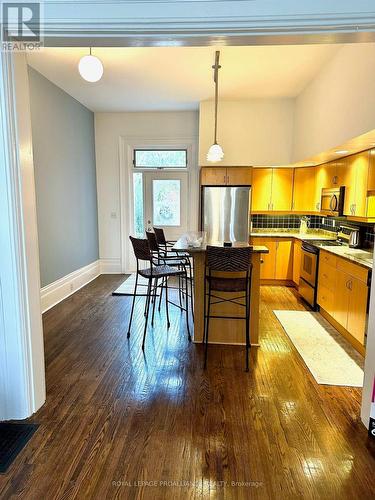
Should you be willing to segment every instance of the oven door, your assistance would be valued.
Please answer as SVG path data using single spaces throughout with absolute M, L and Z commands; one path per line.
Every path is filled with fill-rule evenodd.
M 301 262 L 300 277 L 313 287 L 317 286 L 316 285 L 316 275 L 317 269 L 318 255 L 307 250 L 302 247 Z

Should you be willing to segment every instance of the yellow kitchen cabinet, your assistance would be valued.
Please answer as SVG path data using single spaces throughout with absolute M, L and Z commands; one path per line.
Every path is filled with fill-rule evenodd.
M 321 188 L 332 188 L 336 186 L 337 165 L 335 161 L 331 161 L 316 167 L 316 178 Z
M 300 274 L 301 256 L 301 250 L 302 244 L 301 240 L 299 240 L 295 239 L 293 243 L 293 280 L 296 285 L 299 285 Z
M 261 279 L 268 280 L 274 279 L 275 274 L 276 256 L 276 241 L 271 238 L 257 238 L 259 237 L 253 239 L 253 243 L 256 245 L 266 246 L 270 252 L 267 254 L 262 254 L 261 258 L 263 262 L 261 265 L 260 276 Z
M 291 211 L 293 192 L 293 188 L 294 168 L 274 168 L 272 174 L 272 183 L 271 206 L 271 211 Z
M 349 285 L 349 303 L 347 323 L 347 329 L 352 336 L 362 344 L 364 345 L 367 317 L 367 306 L 369 289 L 366 284 L 359 280 L 351 277 Z
M 312 212 L 317 210 L 316 191 L 316 172 L 315 167 L 304 167 L 302 168 L 296 168 L 294 173 L 293 200 L 292 207 L 294 212 Z
M 367 190 L 368 182 L 369 160 L 370 156 L 368 150 L 360 153 L 347 157 L 346 162 L 345 172 L 342 178 L 342 183 L 345 187 L 345 192 L 344 215 L 348 216 L 363 217 L 367 217 Z
M 272 185 L 272 168 L 254 168 L 253 171 L 252 196 L 252 211 L 257 212 L 257 211 L 262 212 L 270 210 L 271 201 Z
M 373 149 L 369 151 L 369 162 L 368 181 L 368 185 L 367 187 L 368 191 L 374 191 L 375 193 L 375 149 Z
M 201 185 L 218 185 L 222 186 L 239 185 L 252 185 L 252 167 L 231 167 L 227 168 L 219 167 L 203 167 L 201 170 Z
M 319 261 L 318 288 L 318 304 L 347 332 L 362 345 L 364 344 L 367 318 L 367 306 L 369 290 L 367 284 L 368 270 L 365 268 L 347 260 L 333 255 L 328 252 L 321 251 Z
M 286 211 L 291 211 L 293 188 L 293 184 L 294 168 L 253 168 L 252 212 Z
M 336 270 L 336 292 L 334 298 L 333 310 L 331 314 L 338 323 L 345 328 L 347 327 L 347 323 L 349 304 L 349 291 L 348 284 L 350 280 L 350 276 L 346 273 L 340 270 Z
M 201 185 L 226 185 L 226 176 L 227 168 L 215 168 L 205 167 L 201 169 Z
M 344 158 L 340 158 L 335 161 L 336 167 L 336 171 L 335 175 L 334 180 L 335 181 L 333 187 L 339 187 L 344 185 L 344 183 L 343 179 L 345 178 L 347 166 L 347 157 L 342 157 Z
M 367 217 L 371 218 L 375 218 L 375 149 L 371 149 L 369 153 L 369 164 L 368 179 L 368 183 L 367 190 L 368 188 L 367 197 Z
M 227 180 L 227 185 L 232 186 L 248 185 L 252 185 L 252 167 L 228 167 L 226 172 Z
M 254 236 L 251 238 L 252 244 L 266 246 L 269 250 L 269 254 L 262 254 L 262 258 L 263 262 L 261 266 L 261 272 L 260 276 L 262 280 L 276 280 L 291 281 L 293 278 L 293 240 L 286 238 L 266 238 Z
M 285 238 L 281 238 L 276 241 L 276 254 L 275 277 L 276 280 L 286 280 L 291 281 L 293 278 L 293 241 Z
M 336 321 L 342 326 L 358 341 L 364 345 L 367 317 L 368 287 L 366 283 L 338 269 L 336 277 L 336 290 L 334 302 L 334 309 L 333 316 Z

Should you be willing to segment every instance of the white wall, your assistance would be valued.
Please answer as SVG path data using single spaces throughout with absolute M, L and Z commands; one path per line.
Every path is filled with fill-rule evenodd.
M 190 138 L 194 141 L 197 152 L 198 134 L 198 112 L 191 111 L 187 112 L 95 113 L 96 165 L 97 173 L 98 207 L 99 241 L 99 257 L 108 263 L 108 269 L 119 270 L 118 267 L 121 257 L 120 182 L 120 139 L 142 143 L 142 140 L 163 139 L 186 139 Z
M 258 99 L 238 101 L 220 101 L 218 109 L 218 141 L 224 150 L 224 160 L 219 164 L 224 166 L 285 165 L 290 163 L 292 150 L 293 137 L 294 99 L 282 98 L 284 99 Z M 206 159 L 206 154 L 213 141 L 214 119 L 214 101 L 202 101 L 200 105 L 199 154 L 199 165 L 211 165 Z
M 374 90 L 375 60 L 375 44 L 344 45 L 333 58 L 329 61 L 296 99 L 295 112 L 295 134 L 292 161 L 300 161 L 336 147 L 351 139 L 371 130 L 375 129 L 375 94 Z

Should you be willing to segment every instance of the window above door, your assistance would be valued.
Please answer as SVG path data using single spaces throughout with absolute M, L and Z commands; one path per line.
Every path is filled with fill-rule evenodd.
M 134 149 L 133 162 L 134 168 L 151 169 L 174 169 L 178 168 L 185 169 L 187 168 L 187 149 L 162 149 Z

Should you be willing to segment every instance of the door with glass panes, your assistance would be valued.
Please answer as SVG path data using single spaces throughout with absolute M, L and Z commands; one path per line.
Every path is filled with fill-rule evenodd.
M 139 237 L 144 237 L 144 230 L 156 226 L 164 229 L 167 240 L 175 240 L 188 230 L 188 178 L 186 151 L 183 156 L 180 151 L 178 163 L 176 157 L 177 152 L 163 151 L 158 153 L 155 161 L 155 154 L 148 158 L 144 150 L 138 159 L 135 150 L 133 175 L 134 223 L 134 234 Z M 167 161 L 171 166 L 159 166 L 163 161 Z

